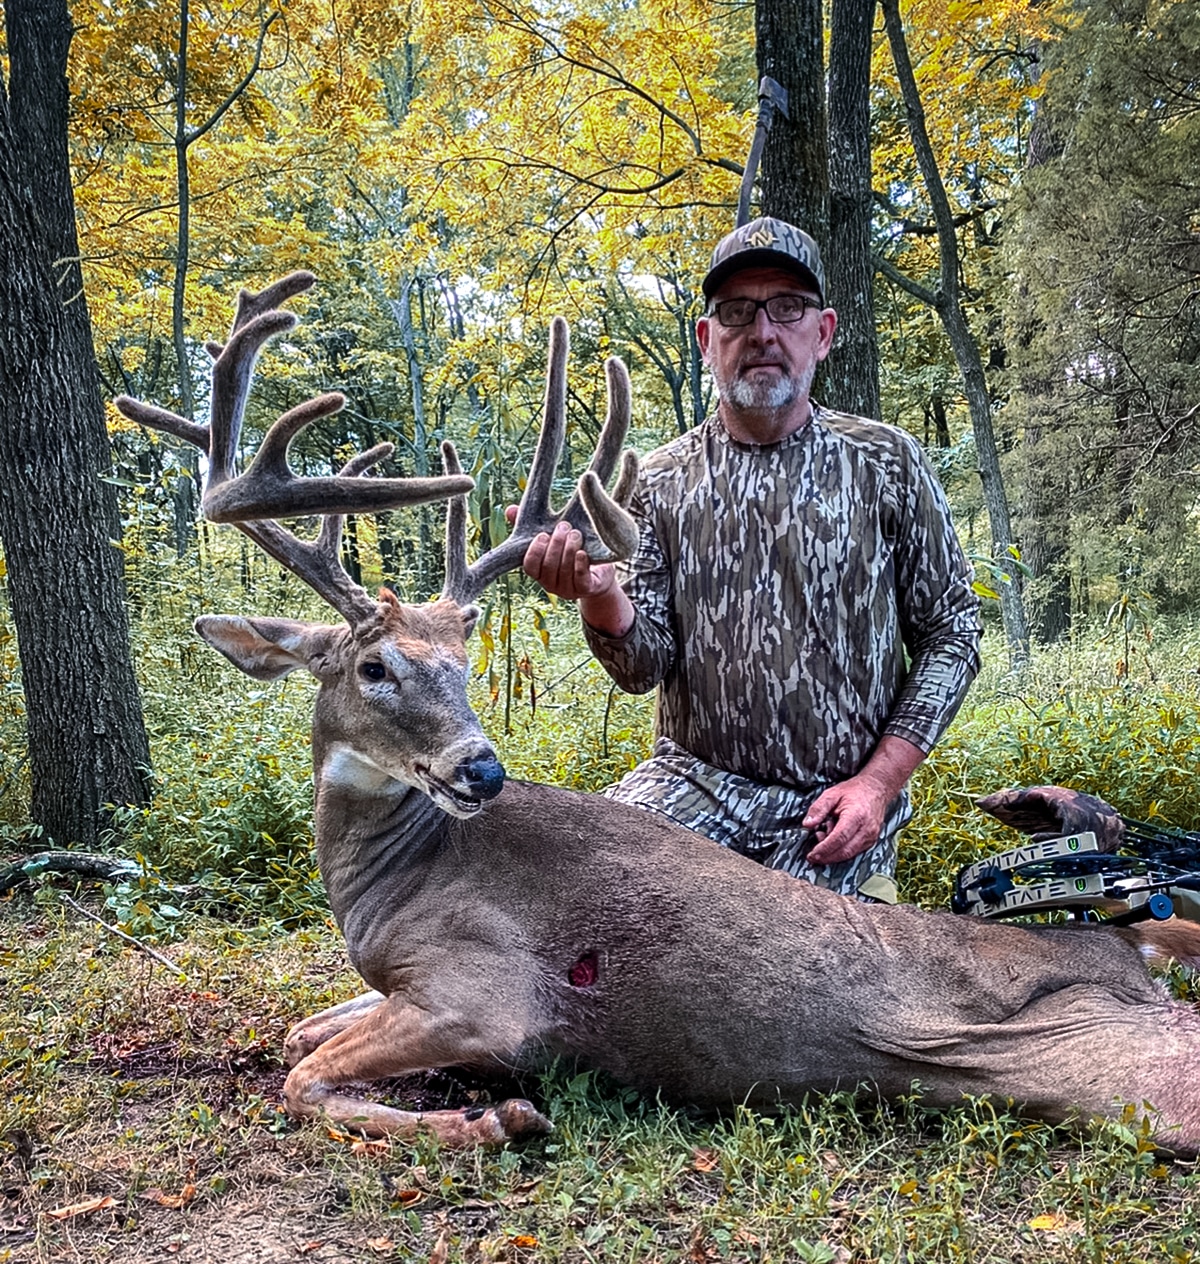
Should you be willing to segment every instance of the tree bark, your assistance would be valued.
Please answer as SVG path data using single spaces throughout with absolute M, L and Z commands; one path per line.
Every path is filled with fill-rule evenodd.
M 878 350 L 873 298 L 874 270 L 871 257 L 872 192 L 871 185 L 870 80 L 873 25 L 877 0 L 833 0 L 829 68 L 829 162 L 830 208 L 829 250 L 826 262 L 829 304 L 838 311 L 839 322 L 834 350 L 825 367 L 825 398 L 832 407 L 874 419 L 881 415 Z
M 173 142 L 176 169 L 178 216 L 175 265 L 172 292 L 172 340 L 176 361 L 181 415 L 188 419 L 194 418 L 194 397 L 186 341 L 185 318 L 185 296 L 190 246 L 190 175 L 188 163 L 188 150 L 191 140 L 187 125 L 188 46 L 190 22 L 189 0 L 180 0 L 174 135 Z
M 106 803 L 144 802 L 148 791 L 149 752 L 130 654 L 121 554 L 113 542 L 121 531 L 114 488 L 105 481 L 110 455 L 79 262 L 67 144 L 68 89 L 64 71 L 73 30 L 65 0 L 7 0 L 5 10 L 11 81 L 7 89 L 0 79 L 0 535 L 5 551 L 26 703 L 34 820 L 55 842 L 96 846 Z
M 822 6 L 820 0 L 758 0 L 756 7 L 756 42 L 758 74 L 775 79 L 788 92 L 789 118 L 776 117 L 763 151 L 761 175 L 761 212 L 799 226 L 815 238 L 823 251 L 828 244 L 829 216 L 829 163 L 825 87 Z
M 985 506 L 988 512 L 994 560 L 1008 574 L 1008 582 L 999 585 L 1001 612 L 1012 667 L 1021 667 L 1028 658 L 1029 634 L 1022 596 L 1021 574 L 1012 563 L 1011 549 L 1015 547 L 1007 495 L 1002 476 L 991 413 L 991 403 L 982 358 L 965 316 L 959 287 L 957 239 L 953 216 L 925 125 L 924 112 L 908 52 L 899 9 L 899 0 L 880 0 L 904 105 L 908 129 L 930 201 L 937 231 L 940 267 L 937 291 L 925 296 L 937 311 L 950 342 L 963 382 L 971 418 Z M 897 278 L 912 294 L 921 290 L 903 278 Z
M 1052 382 L 1029 364 L 1028 350 L 1041 328 L 1041 317 L 1029 316 L 1037 307 L 1028 301 L 1028 276 L 1018 274 L 1016 289 L 1020 314 L 1017 326 L 1021 405 L 1025 415 L 1022 451 L 1020 513 L 1019 517 L 1024 559 L 1036 578 L 1030 586 L 1030 610 L 1033 634 L 1041 644 L 1050 644 L 1069 635 L 1071 623 L 1070 524 L 1071 514 L 1071 470 L 1056 442 L 1056 401 Z M 1043 101 L 1037 101 L 1025 158 L 1028 171 L 1059 156 L 1063 148 Z

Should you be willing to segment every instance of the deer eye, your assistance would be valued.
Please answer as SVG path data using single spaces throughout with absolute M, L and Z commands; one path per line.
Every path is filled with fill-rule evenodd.
M 366 679 L 375 682 L 381 681 L 385 679 L 387 674 L 386 670 L 382 663 L 374 661 L 368 661 L 363 663 L 359 667 L 359 673 Z

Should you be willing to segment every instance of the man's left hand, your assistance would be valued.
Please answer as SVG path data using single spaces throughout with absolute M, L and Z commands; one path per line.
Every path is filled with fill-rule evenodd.
M 878 839 L 890 801 L 876 784 L 860 775 L 828 788 L 812 803 L 802 824 L 815 832 L 818 840 L 805 856 L 807 863 L 818 867 L 845 862 L 870 848 Z
M 890 806 L 924 757 L 924 752 L 906 740 L 892 736 L 884 736 L 862 769 L 854 776 L 823 791 L 811 805 L 802 824 L 815 832 L 818 840 L 804 858 L 814 866 L 832 865 L 850 860 L 875 844 Z

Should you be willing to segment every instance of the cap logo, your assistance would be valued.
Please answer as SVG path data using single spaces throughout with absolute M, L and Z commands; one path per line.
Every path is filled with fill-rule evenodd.
M 749 245 L 760 248 L 768 247 L 774 244 L 777 240 L 774 233 L 768 228 L 764 226 L 759 228 L 749 235 L 746 240 Z

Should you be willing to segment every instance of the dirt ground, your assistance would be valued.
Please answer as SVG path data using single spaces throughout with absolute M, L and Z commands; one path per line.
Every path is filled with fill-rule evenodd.
M 171 1260 L 253 1264 L 434 1258 L 444 1230 L 485 1240 L 501 1209 L 436 1167 L 433 1179 L 420 1146 L 372 1144 L 316 1126 L 299 1127 L 282 1115 L 282 1040 L 292 1021 L 360 990 L 334 934 L 307 934 L 265 945 L 221 933 L 215 942 L 165 947 L 188 971 L 182 980 L 139 953 L 63 918 L 22 917 L 10 903 L 0 924 L 0 973 L 4 1002 L 0 1023 L 0 1264 L 71 1261 L 141 1264 Z M 434 1072 L 385 1085 L 385 1099 L 415 1109 L 453 1108 L 508 1094 L 511 1084 L 485 1082 L 452 1072 Z

